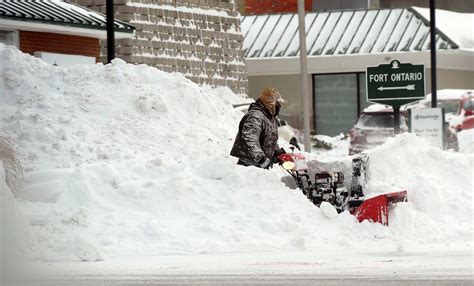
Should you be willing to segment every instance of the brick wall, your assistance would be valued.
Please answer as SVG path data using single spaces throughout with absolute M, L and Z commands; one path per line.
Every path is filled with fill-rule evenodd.
M 240 31 L 240 19 L 234 1 L 214 0 L 115 0 L 115 19 L 125 21 L 136 27 L 136 38 L 116 40 L 116 56 L 130 63 L 147 64 L 168 72 L 179 72 L 198 84 L 205 84 L 213 86 L 228 86 L 235 92 L 241 94 L 247 94 L 247 79 L 244 54 L 242 46 L 243 37 Z M 78 4 L 105 14 L 105 0 L 74 0 Z M 102 41 L 102 61 L 106 62 L 106 42 Z
M 24 31 L 20 31 L 19 36 L 19 47 L 21 51 L 32 54 L 38 51 L 55 53 L 81 55 L 92 57 L 99 59 L 100 53 L 100 44 L 99 39 L 86 37 L 51 33 Z

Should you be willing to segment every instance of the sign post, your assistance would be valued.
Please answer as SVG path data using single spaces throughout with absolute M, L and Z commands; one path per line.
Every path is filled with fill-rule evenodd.
M 394 113 L 394 133 L 396 134 L 400 134 L 400 108 L 395 106 L 393 107 Z
M 394 128 L 397 135 L 400 131 L 400 107 L 405 104 L 425 98 L 425 69 L 424 65 L 414 65 L 410 63 L 401 63 L 397 60 L 393 60 L 388 64 L 383 64 L 373 67 L 367 67 L 366 74 L 366 78 L 367 102 L 378 103 L 392 106 L 394 111 Z
M 107 51 L 108 63 L 112 63 L 111 62 L 115 57 L 115 49 L 114 18 L 114 1 L 112 0 L 107 0 L 106 3 L 106 16 L 107 38 Z

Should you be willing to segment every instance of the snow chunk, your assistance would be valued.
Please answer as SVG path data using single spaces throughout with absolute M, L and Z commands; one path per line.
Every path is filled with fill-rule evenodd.
M 327 202 L 322 202 L 320 206 L 320 208 L 325 217 L 332 219 L 336 217 L 337 217 L 338 214 L 337 211 L 333 205 Z
M 75 238 L 74 243 L 75 249 L 75 253 L 78 259 L 82 261 L 89 261 L 93 262 L 98 261 L 102 261 L 103 259 L 102 255 L 96 243 L 85 239 L 85 238 L 79 236 Z

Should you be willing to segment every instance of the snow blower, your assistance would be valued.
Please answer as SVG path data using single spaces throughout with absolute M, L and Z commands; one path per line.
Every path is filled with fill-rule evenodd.
M 352 171 L 351 186 L 349 190 L 343 186 L 344 180 L 344 174 L 341 172 L 322 172 L 316 173 L 312 181 L 308 171 L 308 167 L 303 154 L 299 153 L 294 153 L 294 147 L 291 147 L 293 153 L 283 153 L 278 155 L 279 163 L 283 169 L 287 171 L 294 179 L 298 188 L 302 190 L 303 194 L 314 204 L 319 207 L 322 202 L 327 202 L 334 206 L 338 213 L 342 212 L 347 210 L 357 218 L 359 222 L 366 220 L 385 225 L 388 225 L 388 214 L 390 205 L 407 200 L 407 192 L 403 191 L 379 195 L 371 198 L 365 198 L 364 193 L 366 178 L 366 169 L 368 158 L 366 155 L 361 155 L 352 159 Z

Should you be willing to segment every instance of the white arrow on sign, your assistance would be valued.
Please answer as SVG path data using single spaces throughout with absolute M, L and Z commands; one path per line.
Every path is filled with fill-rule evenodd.
M 414 84 L 412 85 L 403 86 L 395 87 L 385 87 L 381 86 L 378 88 L 377 89 L 381 91 L 388 90 L 415 90 L 415 86 Z

